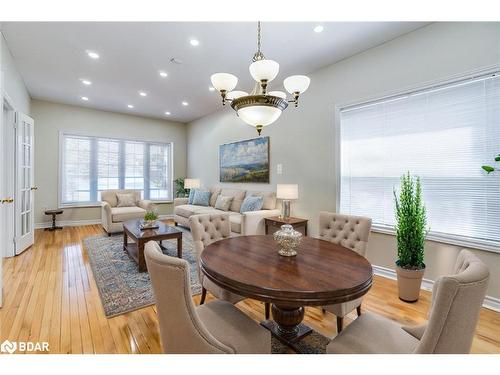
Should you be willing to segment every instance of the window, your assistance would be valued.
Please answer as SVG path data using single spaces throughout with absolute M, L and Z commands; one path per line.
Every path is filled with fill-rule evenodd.
M 75 135 L 62 133 L 61 138 L 61 174 L 60 201 L 62 205 L 83 205 L 96 204 L 101 199 L 100 195 L 103 190 L 114 189 L 136 189 L 141 191 L 141 195 L 144 199 L 159 200 L 172 200 L 171 144 L 154 143 Z
M 482 171 L 481 166 L 492 162 L 493 158 L 500 153 L 500 76 L 493 74 L 486 75 L 345 108 L 340 109 L 341 171 L 340 213 L 371 216 L 375 228 L 388 229 L 394 225 L 393 198 L 393 188 L 399 186 L 399 177 L 407 171 L 421 177 L 429 225 L 431 229 L 430 238 L 461 244 L 474 244 L 478 248 L 500 250 L 500 178 Z

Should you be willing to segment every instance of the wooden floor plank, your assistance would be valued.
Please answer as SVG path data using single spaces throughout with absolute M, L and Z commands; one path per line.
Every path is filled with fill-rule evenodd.
M 155 307 L 151 306 L 108 319 L 104 314 L 98 291 L 83 243 L 84 238 L 103 234 L 102 228 L 97 225 L 77 227 L 69 227 L 53 232 L 35 230 L 35 245 L 16 257 L 4 259 L 4 305 L 0 311 L 0 340 L 39 340 L 50 342 L 50 353 L 161 353 L 161 344 Z M 410 304 L 400 301 L 397 296 L 397 286 L 395 281 L 375 276 L 372 288 L 364 299 L 363 310 L 374 312 L 392 319 L 402 324 L 418 324 L 426 321 L 432 294 L 422 291 L 419 302 Z M 482 308 L 471 353 L 500 353 L 500 313 Z M 332 338 L 336 335 L 336 318 L 329 313 L 325 314 L 318 308 L 306 307 L 305 323 L 323 335 Z M 258 301 L 247 299 L 237 304 L 239 308 L 256 321 L 263 320 L 264 306 Z M 346 317 L 346 325 L 357 317 L 354 311 Z M 194 302 L 199 303 L 200 296 L 194 296 Z M 208 295 L 208 300 L 213 300 L 212 296 Z

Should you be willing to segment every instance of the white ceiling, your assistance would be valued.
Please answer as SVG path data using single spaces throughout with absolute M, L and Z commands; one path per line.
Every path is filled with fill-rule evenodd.
M 218 110 L 221 105 L 219 93 L 209 91 L 210 75 L 216 72 L 231 72 L 240 78 L 237 89 L 249 91 L 253 88 L 253 81 L 248 71 L 248 66 L 256 49 L 256 23 L 234 22 L 178 22 L 150 23 L 143 22 L 65 23 L 31 23 L 2 23 L 2 31 L 19 70 L 33 98 L 83 106 L 99 109 L 188 122 Z M 298 22 L 271 22 L 262 24 L 262 49 L 266 57 L 280 62 L 280 73 L 270 86 L 275 88 L 281 85 L 283 79 L 292 74 L 306 74 L 414 30 L 427 24 L 414 22 L 339 22 L 325 23 L 322 34 L 312 31 L 316 23 Z M 85 50 L 92 50 L 101 54 L 98 60 L 89 59 Z M 199 39 L 200 45 L 194 48 L 188 41 L 192 38 Z M 93 81 L 91 86 L 85 86 L 79 81 L 83 78 Z M 168 78 L 159 77 L 159 69 L 168 72 Z M 170 63 L 171 57 L 183 61 L 180 65 Z M 137 94 L 142 89 L 149 95 L 143 98 Z M 88 96 L 89 102 L 81 101 L 80 96 Z M 164 111 L 171 111 L 171 116 L 165 116 Z M 134 105 L 134 109 L 127 108 L 128 103 Z M 185 99 L 190 106 L 181 105 Z

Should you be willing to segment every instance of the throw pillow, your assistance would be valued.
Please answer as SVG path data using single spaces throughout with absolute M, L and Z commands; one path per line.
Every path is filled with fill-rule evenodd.
M 230 207 L 234 197 L 218 195 L 215 205 L 215 208 L 220 210 L 227 211 L 228 211 Z
M 240 213 L 242 213 L 250 211 L 257 211 L 262 209 L 263 203 L 263 198 L 261 195 L 260 197 L 254 196 L 249 196 L 244 199 L 240 209 Z
M 117 198 L 117 207 L 131 207 L 136 206 L 136 203 L 135 198 L 133 193 L 128 193 L 122 194 L 118 193 L 116 194 Z
M 210 201 L 211 192 L 209 191 L 196 190 L 193 200 L 193 205 L 208 206 Z
M 188 199 L 188 204 L 193 204 L 194 195 L 195 195 L 197 189 L 195 188 L 191 189 L 190 188 Z

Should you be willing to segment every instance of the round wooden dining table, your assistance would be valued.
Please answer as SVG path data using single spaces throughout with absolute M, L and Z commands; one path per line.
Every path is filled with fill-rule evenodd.
M 200 263 L 201 269 L 205 276 L 224 289 L 243 296 L 272 304 L 271 308 L 273 320 L 266 320 L 260 323 L 270 330 L 275 337 L 285 344 L 297 350 L 295 343 L 313 331 L 302 322 L 304 315 L 304 306 L 324 306 L 353 300 L 366 294 L 371 287 L 373 271 L 370 263 L 354 251 L 327 241 L 304 236 L 298 248 L 298 255 L 293 257 L 285 257 L 278 254 L 278 247 L 272 236 L 257 235 L 234 237 L 218 241 L 206 247 L 202 253 Z

